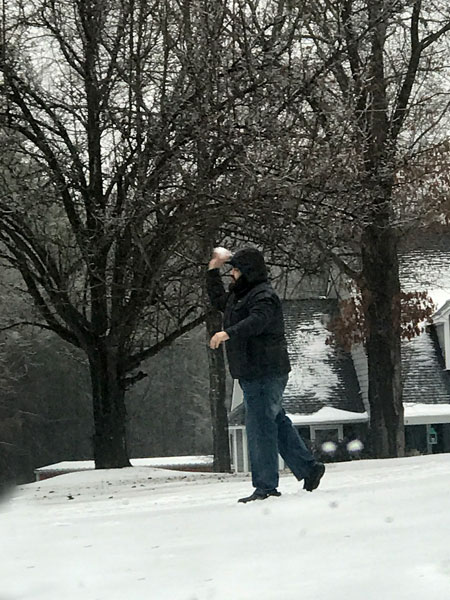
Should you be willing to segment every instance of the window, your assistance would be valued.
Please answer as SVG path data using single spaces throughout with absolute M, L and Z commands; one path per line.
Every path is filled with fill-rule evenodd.
M 311 442 L 316 446 L 320 446 L 326 442 L 332 442 L 336 444 L 343 440 L 343 425 L 338 425 L 334 426 L 330 425 L 322 425 L 320 426 L 311 426 Z

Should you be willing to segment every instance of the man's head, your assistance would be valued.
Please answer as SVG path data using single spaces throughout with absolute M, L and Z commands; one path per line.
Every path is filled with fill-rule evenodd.
M 255 283 L 265 281 L 267 280 L 268 276 L 267 268 L 262 253 L 255 248 L 244 248 L 238 251 L 227 261 L 233 268 L 230 274 L 235 282 L 241 277 L 244 276 L 249 283 Z

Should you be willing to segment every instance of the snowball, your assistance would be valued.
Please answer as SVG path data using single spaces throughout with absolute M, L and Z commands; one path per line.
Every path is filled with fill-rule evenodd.
M 362 450 L 364 447 L 363 443 L 360 440 L 356 439 L 351 441 L 347 444 L 347 449 L 350 453 L 354 452 L 358 452 Z
M 329 454 L 332 454 L 336 452 L 337 447 L 335 443 L 331 441 L 327 441 L 322 444 L 322 451 Z
M 226 259 L 228 260 L 232 255 L 232 253 L 227 249 L 223 247 L 217 247 L 213 249 L 213 254 L 217 256 L 218 258 L 222 259 Z

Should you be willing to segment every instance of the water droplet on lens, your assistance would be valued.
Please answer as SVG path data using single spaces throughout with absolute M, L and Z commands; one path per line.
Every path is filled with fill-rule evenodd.
M 347 444 L 347 450 L 350 452 L 360 452 L 364 447 L 363 443 L 360 440 L 356 439 L 351 441 Z
M 332 454 L 336 452 L 337 447 L 335 443 L 331 441 L 327 441 L 322 444 L 322 451 L 329 454 Z

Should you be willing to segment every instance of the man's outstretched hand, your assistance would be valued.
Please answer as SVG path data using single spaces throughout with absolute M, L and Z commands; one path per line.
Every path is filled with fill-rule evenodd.
M 224 331 L 220 331 L 215 334 L 210 340 L 209 345 L 211 349 L 215 349 L 219 348 L 220 344 L 223 342 L 227 341 L 229 338 L 228 334 Z

